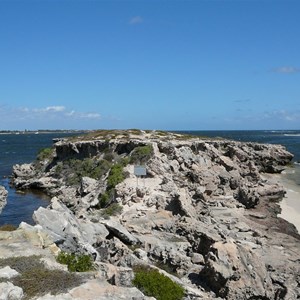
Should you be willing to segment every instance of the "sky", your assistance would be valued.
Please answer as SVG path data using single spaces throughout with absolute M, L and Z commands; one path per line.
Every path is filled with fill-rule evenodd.
M 112 1 L 89 0 L 0 0 L 0 130 L 77 129 L 125 129 L 129 128 L 175 130 L 259 130 L 300 129 L 300 0 L 161 0 Z

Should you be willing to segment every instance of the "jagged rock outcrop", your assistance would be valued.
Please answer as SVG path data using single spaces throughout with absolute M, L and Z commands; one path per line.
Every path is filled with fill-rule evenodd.
M 185 299 L 262 299 L 266 300 L 295 299 L 300 296 L 300 237 L 292 225 L 277 217 L 280 210 L 277 202 L 285 195 L 284 188 L 278 184 L 269 182 L 261 173 L 280 173 L 291 160 L 293 156 L 281 146 L 197 138 L 159 132 L 126 131 L 112 132 L 90 135 L 86 138 L 59 141 L 54 146 L 55 154 L 50 162 L 14 167 L 14 181 L 17 188 L 38 188 L 55 197 L 48 208 L 39 208 L 34 215 L 34 219 L 62 250 L 92 253 L 99 267 L 106 270 L 118 268 L 114 276 L 105 275 L 106 280 L 116 285 L 122 272 L 132 277 L 131 268 L 140 264 L 167 270 L 171 279 L 184 286 L 186 293 Z M 146 176 L 138 179 L 134 174 L 134 165 L 141 161 L 146 165 Z M 75 168 L 82 163 L 84 172 Z M 117 217 L 108 217 L 115 213 L 114 209 L 118 212 Z M 170 273 L 181 277 L 175 278 Z
M 0 186 L 0 213 L 1 213 L 3 209 L 7 202 L 7 197 L 8 193 L 6 189 L 2 186 Z
M 36 223 L 40 225 L 49 235 L 56 244 L 60 246 L 62 250 L 70 252 L 86 252 L 93 255 L 96 259 L 97 255 L 97 252 L 92 245 L 98 241 L 98 239 L 105 239 L 109 233 L 103 224 L 93 223 L 88 220 L 77 219 L 74 215 L 65 205 L 61 203 L 54 197 L 51 202 L 51 209 L 46 209 L 42 207 L 35 211 L 33 217 Z

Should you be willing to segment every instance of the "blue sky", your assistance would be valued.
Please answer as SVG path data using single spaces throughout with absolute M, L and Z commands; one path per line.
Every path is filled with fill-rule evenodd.
M 177 0 L 97 1 L 72 0 L 51 1 L 35 0 L 9 1 L 1 0 L 0 5 L 0 130 L 13 129 L 77 129 L 124 128 L 202 130 L 233 129 L 300 129 L 300 0 L 259 0 L 237 1 L 231 0 L 181 1 Z

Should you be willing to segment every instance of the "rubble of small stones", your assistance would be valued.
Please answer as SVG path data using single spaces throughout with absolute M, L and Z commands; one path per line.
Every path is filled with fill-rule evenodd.
M 281 173 L 294 156 L 281 146 L 187 137 L 176 134 L 140 131 L 136 132 L 123 132 L 109 136 L 86 139 L 60 140 L 54 144 L 55 153 L 51 159 L 43 162 L 14 166 L 14 185 L 20 189 L 34 188 L 42 190 L 53 197 L 48 208 L 40 208 L 34 213 L 35 227 L 46 235 L 51 242 L 62 250 L 75 253 L 87 253 L 92 255 L 99 268 L 97 278 L 86 285 L 95 286 L 98 296 L 92 296 L 88 299 L 150 299 L 130 285 L 134 274 L 132 268 L 141 265 L 156 268 L 185 288 L 185 299 L 224 299 L 231 300 L 258 299 L 271 300 L 300 298 L 300 237 L 293 225 L 277 217 L 280 210 L 278 203 L 285 194 L 284 188 L 265 179 L 263 173 Z M 145 164 L 148 175 L 138 179 L 134 174 L 134 165 L 130 163 L 123 169 L 127 177 L 115 187 L 114 201 L 122 207 L 122 212 L 116 216 L 105 217 L 97 205 L 99 198 L 106 190 L 108 173 L 97 180 L 86 176 L 81 179 L 81 185 L 69 186 L 64 179 L 55 177 L 55 169 L 59 163 L 69 159 L 102 158 L 108 148 L 115 158 L 129 157 L 135 148 L 151 144 L 154 153 Z M 80 287 L 63 296 L 45 296 L 39 299 L 82 299 L 78 295 L 92 289 Z M 7 284 L 6 289 L 13 288 Z

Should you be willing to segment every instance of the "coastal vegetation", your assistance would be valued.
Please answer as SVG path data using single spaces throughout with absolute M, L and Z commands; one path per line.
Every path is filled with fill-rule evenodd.
M 133 164 L 137 163 L 141 164 L 145 164 L 151 157 L 153 154 L 153 147 L 150 145 L 146 145 L 144 146 L 140 146 L 135 148 L 130 155 L 130 162 Z
M 85 272 L 94 270 L 94 266 L 92 258 L 88 255 L 82 255 L 84 254 L 78 255 L 76 255 L 73 253 L 62 252 L 64 251 L 60 252 L 56 259 L 57 261 L 58 262 L 62 264 L 67 265 L 69 271 L 72 272 Z
M 184 288 L 178 284 L 174 282 L 169 278 L 161 273 L 157 270 L 148 268 L 142 266 L 138 266 L 140 267 L 135 268 L 135 276 L 132 282 L 135 287 L 139 288 L 146 296 L 154 297 L 158 300 L 181 300 L 184 295 Z
M 105 192 L 101 195 L 99 195 L 99 208 L 105 208 L 104 212 L 102 213 L 106 216 L 116 215 L 122 211 L 122 207 L 118 204 L 117 203 L 113 203 L 115 198 L 115 189 L 116 185 L 120 183 L 125 179 L 126 175 L 123 169 L 126 163 L 127 163 L 124 159 L 119 163 L 117 163 L 111 167 L 107 180 L 107 187 Z
M 25 257 L 21 256 L 19 257 L 13 257 L 2 259 L 0 259 L 0 268 L 3 267 L 8 266 L 20 273 L 20 274 L 11 280 L 13 284 L 22 288 L 24 293 L 24 296 L 23 300 L 27 300 L 50 293 L 53 295 L 65 292 L 74 287 L 80 285 L 83 281 L 83 277 L 78 276 L 76 273 L 72 273 L 59 270 L 51 270 L 47 269 L 41 261 L 39 256 L 33 256 Z
M 37 155 L 37 160 L 40 161 L 44 160 L 49 159 L 51 158 L 54 152 L 54 149 L 52 148 L 44 148 L 40 150 L 39 151 Z
M 11 224 L 5 224 L 0 226 L 0 231 L 13 231 L 17 229 L 17 227 Z

